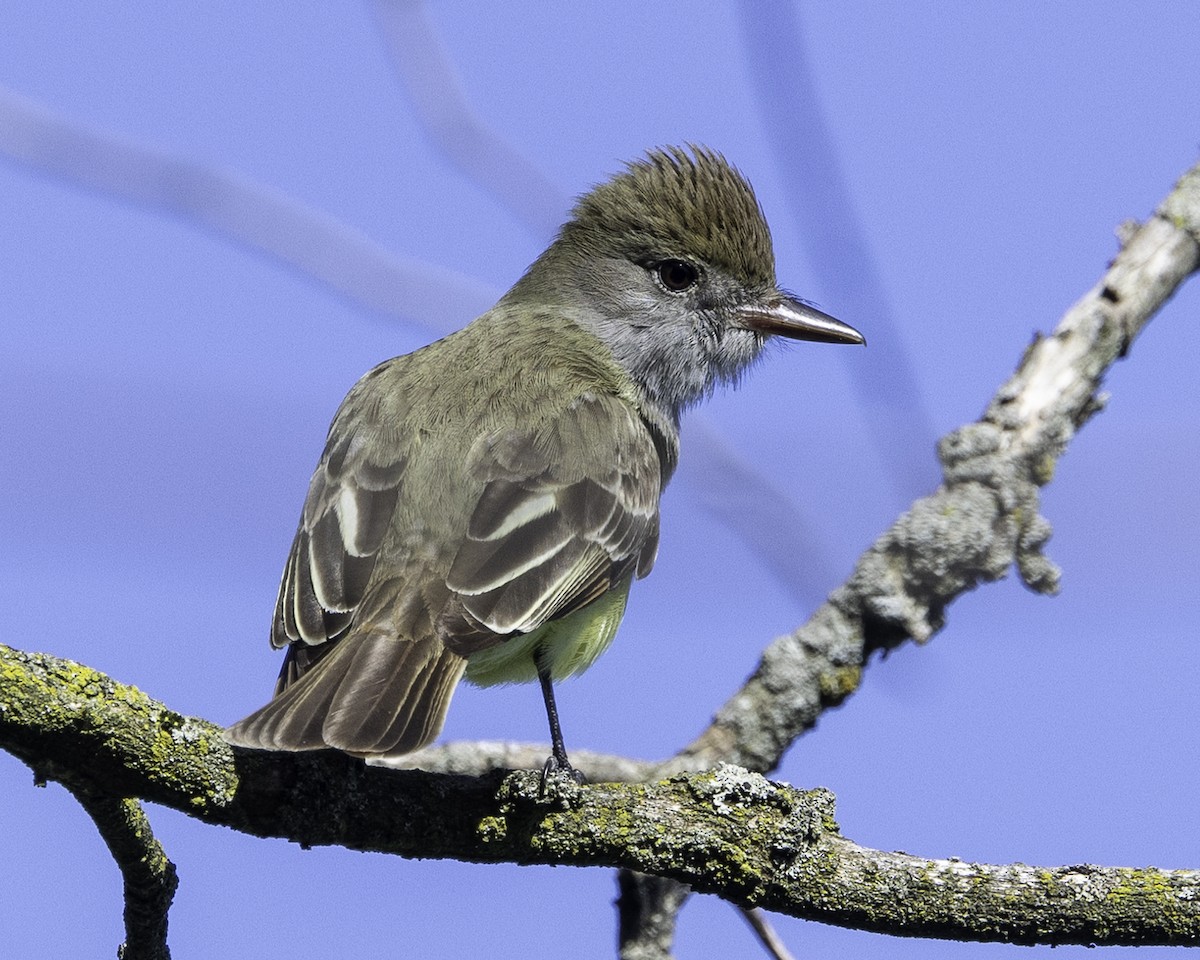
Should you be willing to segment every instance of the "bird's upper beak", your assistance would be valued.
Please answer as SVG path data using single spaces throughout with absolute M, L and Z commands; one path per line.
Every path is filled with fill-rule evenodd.
M 736 325 L 759 333 L 784 336 L 792 339 L 830 343 L 865 344 L 865 337 L 854 328 L 794 298 L 781 294 L 772 298 L 738 307 L 736 311 Z

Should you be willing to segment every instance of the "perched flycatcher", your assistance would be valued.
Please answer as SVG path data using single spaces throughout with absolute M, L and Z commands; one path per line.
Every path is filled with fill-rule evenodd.
M 279 590 L 270 642 L 287 650 L 273 700 L 226 731 L 228 742 L 250 748 L 297 751 L 332 747 L 360 756 L 396 755 L 415 751 L 438 737 L 454 690 L 462 677 L 480 685 L 539 680 L 549 717 L 553 753 L 547 768 L 571 771 L 558 725 L 551 682 L 585 671 L 614 639 L 632 581 L 649 573 L 657 553 L 660 497 L 678 462 L 680 412 L 744 371 L 772 336 L 836 343 L 864 343 L 859 332 L 785 293 L 777 285 L 770 232 L 749 183 L 720 155 L 704 148 L 654 151 L 581 198 L 555 240 L 497 305 L 456 334 L 375 367 L 352 388 L 336 415 L 310 486 Z

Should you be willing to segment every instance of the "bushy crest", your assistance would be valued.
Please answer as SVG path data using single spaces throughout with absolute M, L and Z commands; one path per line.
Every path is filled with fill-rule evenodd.
M 718 153 L 693 144 L 689 149 L 674 147 L 650 151 L 646 158 L 628 163 L 627 169 L 579 199 L 563 232 L 586 248 L 602 247 L 618 237 L 625 253 L 648 258 L 661 257 L 684 251 L 698 256 L 711 265 L 723 268 L 749 287 L 769 286 L 775 283 L 774 256 L 769 228 L 749 182 Z

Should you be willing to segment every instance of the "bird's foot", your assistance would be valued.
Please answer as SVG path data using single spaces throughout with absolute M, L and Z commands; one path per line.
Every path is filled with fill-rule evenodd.
M 575 785 L 582 785 L 587 782 L 584 774 L 572 766 L 565 753 L 561 755 L 553 754 L 548 758 L 543 766 L 539 796 L 544 797 L 546 793 L 547 783 L 550 778 L 569 777 Z

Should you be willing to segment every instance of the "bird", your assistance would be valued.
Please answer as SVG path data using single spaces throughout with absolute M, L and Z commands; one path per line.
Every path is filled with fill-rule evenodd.
M 374 367 L 352 387 L 333 419 L 283 572 L 269 639 L 286 652 L 271 701 L 224 731 L 228 743 L 255 750 L 302 751 L 331 748 L 368 759 L 408 755 L 438 738 L 457 684 L 540 683 L 550 731 L 551 752 L 543 771 L 573 774 L 557 711 L 553 683 L 585 671 L 609 646 L 623 617 L 632 581 L 650 573 L 659 547 L 660 498 L 679 461 L 681 414 L 724 384 L 735 384 L 773 338 L 865 345 L 863 334 L 779 287 L 770 230 L 750 183 L 722 154 L 702 145 L 655 148 L 580 197 L 554 240 L 496 305 L 458 332 Z

